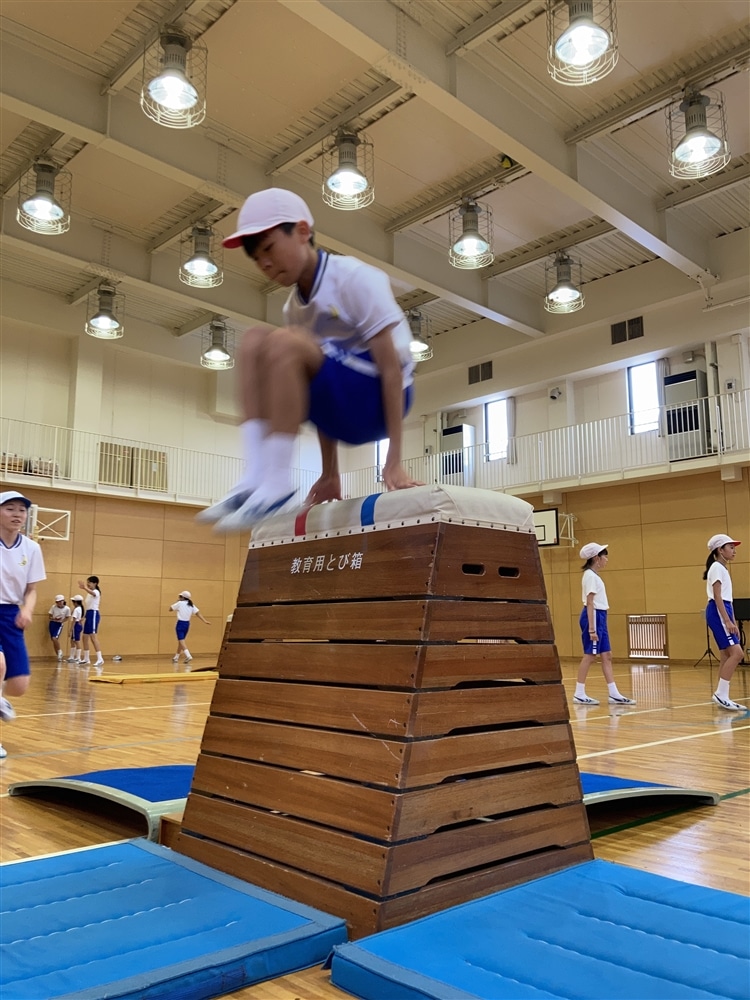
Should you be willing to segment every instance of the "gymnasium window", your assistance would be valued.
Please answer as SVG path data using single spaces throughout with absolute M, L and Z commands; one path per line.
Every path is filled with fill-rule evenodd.
M 659 402 L 657 365 L 655 361 L 628 368 L 628 390 L 630 425 L 630 433 L 635 434 L 659 429 Z
M 376 442 L 376 450 L 377 482 L 383 482 L 383 469 L 387 455 L 389 444 L 389 437 Z
M 489 461 L 507 458 L 509 437 L 507 399 L 499 399 L 486 403 L 484 408 L 485 426 L 485 439 L 486 445 L 485 460 Z

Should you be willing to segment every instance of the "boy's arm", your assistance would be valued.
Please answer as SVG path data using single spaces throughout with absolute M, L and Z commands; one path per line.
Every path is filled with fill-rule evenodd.
M 24 629 L 31 623 L 33 614 L 37 601 L 36 583 L 27 584 L 22 605 L 19 608 L 15 623 L 19 628 Z
M 326 435 L 318 428 L 317 432 L 320 446 L 322 463 L 322 474 L 309 491 L 305 501 L 305 506 L 328 501 L 341 499 L 341 489 L 338 459 L 338 451 L 337 442 Z
M 383 470 L 383 479 L 388 490 L 401 489 L 424 484 L 411 478 L 402 465 L 403 403 L 402 369 L 392 338 L 390 326 L 380 331 L 367 342 L 367 346 L 380 374 L 386 427 L 387 434 L 389 438 L 389 447 Z

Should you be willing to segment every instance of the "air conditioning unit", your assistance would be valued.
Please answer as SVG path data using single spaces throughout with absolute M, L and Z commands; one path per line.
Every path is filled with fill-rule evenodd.
M 677 461 L 705 456 L 711 453 L 710 436 L 709 406 L 707 396 L 707 377 L 705 372 L 697 370 L 664 377 L 665 395 L 665 409 L 670 461 Z
M 475 481 L 475 428 L 471 425 L 461 424 L 445 429 L 441 432 L 440 445 L 441 457 L 440 468 L 441 482 L 450 485 L 473 486 Z

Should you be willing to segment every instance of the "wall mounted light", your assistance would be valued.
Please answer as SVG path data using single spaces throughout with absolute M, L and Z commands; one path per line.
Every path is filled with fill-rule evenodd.
M 122 338 L 124 331 L 122 319 L 124 312 L 124 296 L 116 291 L 115 286 L 105 281 L 100 284 L 97 289 L 89 294 L 85 333 L 97 339 L 113 340 Z
M 583 309 L 585 302 L 585 298 L 581 290 L 582 278 L 582 270 L 580 261 L 576 261 L 568 255 L 566 251 L 558 251 L 553 258 L 545 263 L 545 284 L 546 290 L 544 305 L 545 310 L 551 313 L 568 313 Z
M 202 367 L 212 370 L 228 370 L 233 368 L 235 364 L 234 356 L 234 333 L 220 316 L 215 316 L 208 326 L 203 328 L 201 335 L 202 345 L 202 351 L 200 361 Z
M 614 69 L 619 57 L 615 0 L 547 0 L 547 28 L 548 70 L 553 79 L 562 84 L 573 86 L 583 86 L 601 79 Z
M 449 215 L 449 257 L 451 265 L 464 269 L 474 269 L 483 267 L 492 262 L 494 258 L 493 248 L 492 211 L 489 206 L 470 199 L 465 199 L 457 210 Z
M 70 213 L 71 195 L 71 175 L 69 171 L 58 168 L 52 161 L 39 157 L 23 175 L 19 183 L 19 194 L 16 218 L 21 226 L 34 232 L 49 235 L 61 234 L 69 230 L 71 221 Z
M 332 207 L 342 210 L 355 210 L 363 208 L 372 203 L 375 197 L 374 180 L 374 162 L 373 145 L 364 133 L 357 133 L 350 129 L 343 128 L 338 130 L 324 143 L 322 161 L 322 174 L 323 178 L 322 193 L 324 202 Z
M 727 165 L 732 157 L 728 141 L 723 94 L 714 90 L 687 90 L 681 99 L 670 104 L 666 110 L 670 172 L 674 177 L 689 179 L 705 177 L 717 172 Z
M 195 287 L 215 287 L 222 284 L 224 278 L 223 269 L 223 251 L 220 241 L 216 240 L 212 228 L 204 223 L 193 226 L 190 236 L 181 242 L 181 263 L 179 271 L 179 278 L 183 283 Z
M 429 318 L 417 310 L 409 310 L 406 315 L 411 332 L 410 350 L 414 363 L 428 360 L 433 357 L 432 337 Z
M 189 128 L 197 125 L 205 119 L 206 110 L 207 48 L 202 42 L 191 40 L 189 36 L 179 29 L 170 27 L 164 30 L 157 41 L 147 48 L 144 54 L 143 79 L 140 101 L 144 113 L 158 124 L 172 128 Z

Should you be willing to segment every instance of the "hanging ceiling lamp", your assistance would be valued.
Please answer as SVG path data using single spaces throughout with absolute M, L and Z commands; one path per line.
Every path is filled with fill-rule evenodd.
M 410 350 L 413 362 L 419 362 L 427 360 L 433 357 L 432 338 L 429 318 L 417 310 L 410 310 L 406 313 L 411 333 Z
M 215 240 L 212 228 L 205 224 L 198 224 L 193 227 L 189 238 L 183 240 L 181 244 L 181 263 L 179 271 L 179 278 L 183 283 L 195 287 L 215 287 L 222 284 L 224 278 L 222 266 L 223 262 L 223 252 L 220 242 Z
M 572 86 L 583 86 L 601 79 L 611 72 L 618 60 L 617 22 L 614 0 L 547 0 L 547 29 L 548 69 L 551 76 L 559 83 Z
M 451 265 L 464 269 L 474 269 L 484 267 L 495 259 L 492 247 L 492 211 L 489 206 L 466 198 L 459 208 L 449 215 L 449 257 Z
M 57 235 L 68 231 L 70 227 L 71 175 L 69 171 L 60 169 L 50 160 L 40 158 L 35 161 L 22 177 L 19 183 L 19 196 L 16 217 L 21 226 L 34 232 L 49 235 Z
M 545 264 L 545 277 L 546 293 L 544 303 L 545 310 L 551 313 L 568 313 L 583 309 L 586 300 L 581 290 L 582 278 L 582 270 L 580 261 L 576 261 L 568 255 L 566 251 L 558 251 L 551 260 Z
M 202 367 L 212 370 L 228 370 L 234 368 L 235 362 L 233 355 L 234 343 L 234 334 L 221 317 L 215 316 L 208 326 L 203 328 L 201 336 L 202 340 L 202 351 L 200 361 Z
M 116 292 L 115 286 L 107 282 L 102 282 L 94 292 L 90 293 L 88 307 L 88 316 L 85 326 L 85 333 L 97 339 L 113 340 L 122 338 L 125 330 L 121 319 L 124 309 L 124 296 Z
M 323 180 L 322 193 L 324 202 L 332 207 L 342 210 L 355 210 L 363 208 L 372 203 L 375 197 L 374 182 L 374 163 L 373 146 L 364 133 L 357 133 L 350 129 L 341 128 L 324 145 L 322 161 L 322 172 Z
M 193 40 L 179 28 L 166 28 L 157 40 L 144 53 L 143 82 L 140 100 L 143 111 L 151 119 L 161 125 L 173 128 L 191 128 L 203 121 L 206 113 L 207 48 L 202 42 Z
M 682 98 L 668 106 L 666 110 L 667 129 L 670 154 L 670 172 L 674 177 L 689 179 L 705 177 L 717 172 L 729 163 L 731 156 L 728 140 L 723 95 L 715 90 L 687 90 Z

